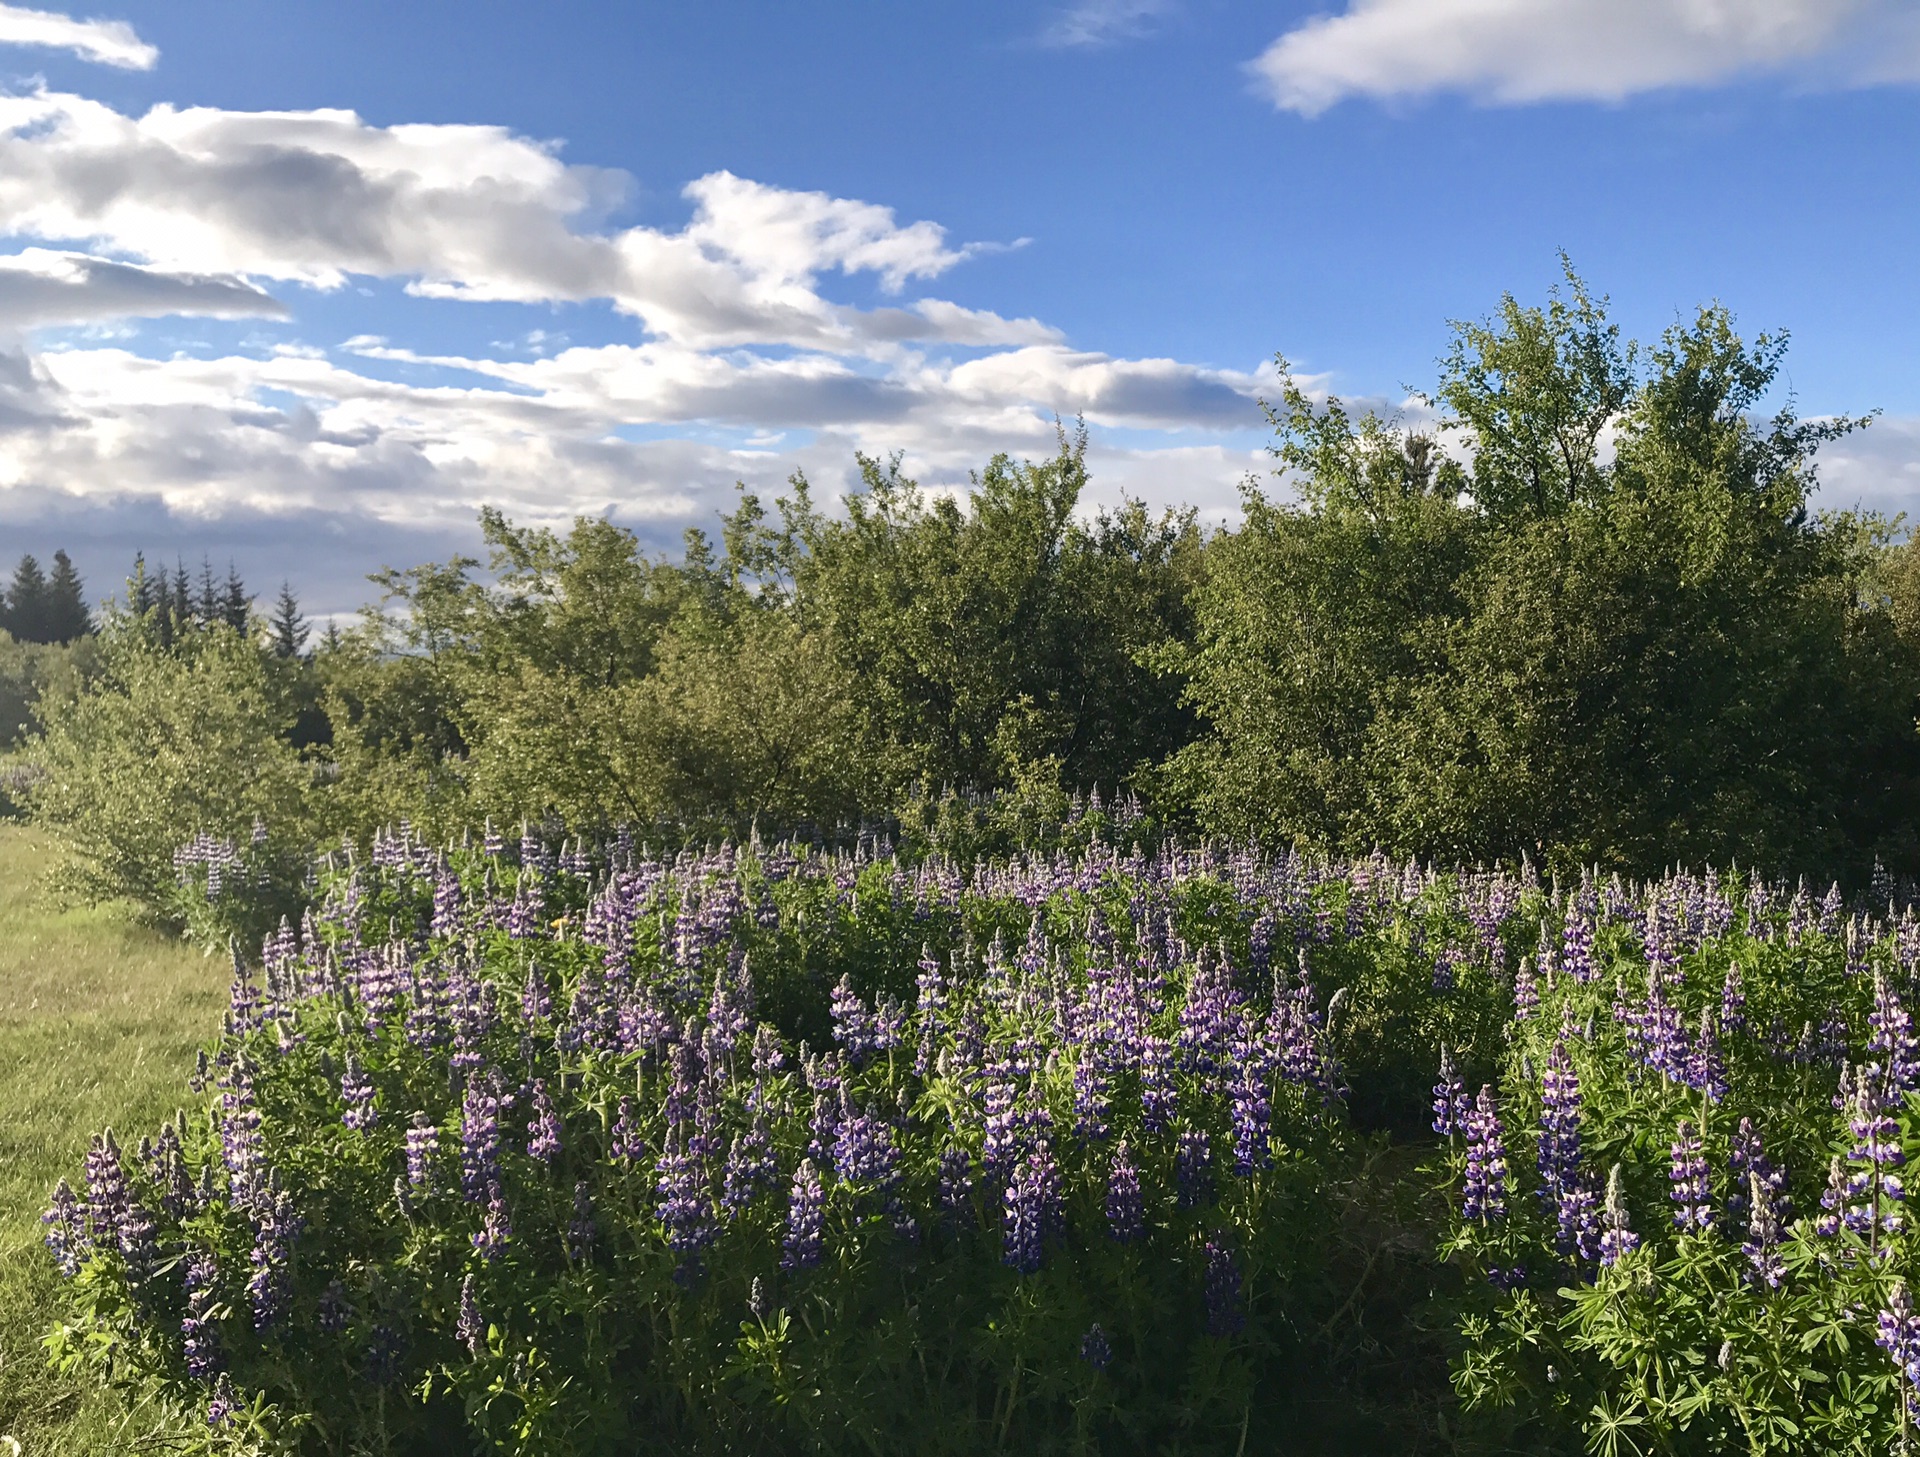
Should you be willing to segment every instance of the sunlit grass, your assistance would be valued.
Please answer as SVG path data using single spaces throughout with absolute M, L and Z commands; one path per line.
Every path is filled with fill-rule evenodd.
M 18 825 L 0 824 L 0 1435 L 14 1436 L 28 1454 L 126 1451 L 144 1425 L 109 1394 L 71 1384 L 46 1371 L 39 1343 L 51 1319 L 56 1277 L 40 1246 L 39 1213 L 55 1180 L 76 1172 L 92 1133 L 108 1123 L 126 1131 L 129 1145 L 154 1128 L 179 1103 L 195 1051 L 216 1029 L 228 968 L 186 945 L 139 925 L 117 908 L 59 909 L 40 892 L 39 874 L 50 858 L 45 839 Z

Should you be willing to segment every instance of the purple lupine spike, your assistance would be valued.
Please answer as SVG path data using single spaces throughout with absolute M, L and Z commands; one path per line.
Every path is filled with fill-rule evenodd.
M 1870 1064 L 1857 1069 L 1848 1111 L 1848 1127 L 1854 1142 L 1848 1158 L 1855 1167 L 1848 1180 L 1847 1225 L 1862 1235 L 1871 1235 L 1877 1227 L 1891 1234 L 1903 1224 L 1904 1179 L 1897 1171 L 1905 1161 L 1898 1122 L 1888 1114 L 1893 1102 L 1878 1066 Z
M 1709 1197 L 1708 1171 L 1702 1143 L 1697 1130 L 1691 1122 L 1682 1119 L 1677 1127 L 1676 1138 L 1671 1147 L 1670 1178 L 1670 1198 L 1675 1205 L 1674 1220 L 1676 1227 L 1683 1232 L 1705 1230 L 1711 1227 L 1712 1219 Z
M 1035 1274 L 1044 1264 L 1046 1239 L 1062 1222 L 1060 1178 L 1045 1139 L 1038 1140 L 1022 1157 L 1007 1188 L 1004 1203 L 1004 1263 L 1024 1274 Z
M 1500 1221 L 1506 1213 L 1507 1170 L 1502 1127 L 1491 1086 L 1483 1085 L 1466 1122 L 1466 1169 L 1463 1193 L 1463 1218 L 1489 1223 Z
M 481 1227 L 470 1236 L 474 1251 L 482 1260 L 491 1263 L 499 1259 L 511 1239 L 512 1230 L 503 1187 L 497 1176 L 491 1182 L 486 1192 L 485 1211 Z
M 224 1360 L 218 1325 L 212 1314 L 217 1299 L 219 1276 L 217 1259 L 211 1250 L 196 1246 L 188 1256 L 185 1267 L 186 1310 L 181 1322 L 185 1365 L 190 1377 L 209 1383 L 222 1369 Z
M 463 1097 L 461 1135 L 461 1179 L 463 1198 L 473 1203 L 486 1202 L 491 1186 L 498 1181 L 500 1141 L 500 1100 L 495 1080 L 474 1078 L 470 1081 Z
M 1712 1102 L 1717 1103 L 1723 1100 L 1729 1092 L 1729 1084 L 1712 1011 L 1710 1007 L 1702 1010 L 1699 1032 L 1685 1055 L 1685 1083 L 1689 1088 L 1702 1093 Z
M 1433 1130 L 1446 1137 L 1464 1134 L 1471 1109 L 1471 1102 L 1448 1048 L 1442 1046 L 1439 1079 L 1433 1087 Z
M 1210 1204 L 1215 1196 L 1211 1167 L 1211 1148 L 1206 1133 L 1193 1129 L 1182 1129 L 1177 1136 L 1175 1153 L 1176 1199 L 1181 1209 L 1194 1209 Z
M 1737 1229 L 1749 1220 L 1748 1190 L 1749 1176 L 1758 1176 L 1769 1192 L 1770 1199 L 1784 1220 L 1786 1185 L 1785 1173 L 1766 1154 L 1762 1138 L 1750 1119 L 1742 1116 L 1731 1139 L 1729 1163 L 1730 1177 L 1727 1204 L 1727 1216 L 1730 1227 Z
M 1746 1000 L 1741 968 L 1737 962 L 1730 962 L 1723 983 L 1720 1007 L 1720 1026 L 1725 1033 L 1735 1034 L 1747 1029 Z
M 544 1080 L 535 1079 L 531 1089 L 532 1121 L 529 1128 L 528 1155 L 540 1162 L 550 1164 L 560 1153 L 562 1148 L 561 1125 L 557 1111 Z
M 1235 1043 L 1233 1069 L 1229 1081 L 1230 1112 L 1234 1136 L 1236 1176 L 1247 1177 L 1271 1164 L 1271 1101 L 1266 1057 L 1256 1043 L 1248 1039 Z
M 463 903 L 460 882 L 451 873 L 443 870 L 435 879 L 429 935 L 437 939 L 447 939 L 459 934 Z
M 833 1155 L 836 1177 L 843 1182 L 867 1184 L 879 1188 L 889 1188 L 897 1178 L 899 1157 L 891 1127 L 883 1120 L 866 1113 L 843 1117 L 835 1136 Z
M 1171 1125 L 1178 1109 L 1171 1047 L 1166 1039 L 1151 1034 L 1142 1038 L 1140 1046 L 1141 1126 L 1145 1133 L 1164 1133 Z
M 40 1216 L 45 1229 L 44 1241 L 61 1274 L 71 1279 L 91 1253 L 91 1242 L 86 1231 L 86 1208 L 63 1177 L 55 1186 L 48 1209 Z
M 610 1137 L 610 1154 L 616 1161 L 626 1164 L 635 1163 L 647 1158 L 644 1136 L 635 1113 L 632 1097 L 624 1096 L 619 1101 Z
M 405 1152 L 408 1188 L 415 1197 L 423 1197 L 433 1192 L 433 1172 L 439 1149 L 439 1129 L 429 1123 L 425 1112 L 415 1112 L 406 1134 Z
M 552 1003 L 546 976 L 536 964 L 530 964 L 522 993 L 521 1003 L 523 1018 L 530 1023 L 543 1022 L 551 1016 Z
M 1106 1206 L 1107 1221 L 1111 1239 L 1122 1244 L 1134 1243 L 1145 1235 L 1144 1204 L 1139 1174 L 1132 1161 L 1127 1142 L 1123 1140 L 1116 1146 L 1110 1165 Z
M 487 1325 L 481 1310 L 478 1295 L 477 1277 L 469 1272 L 463 1279 L 455 1331 L 456 1337 L 472 1356 L 478 1357 L 486 1352 Z
M 1242 1304 L 1242 1276 L 1238 1260 L 1231 1246 L 1222 1237 L 1208 1240 L 1205 1245 L 1206 1265 L 1204 1291 L 1207 1335 L 1227 1338 L 1241 1330 L 1245 1319 Z
M 230 1422 L 239 1404 L 229 1376 L 223 1372 L 215 1380 L 206 1408 L 206 1422 L 209 1427 L 216 1430 L 223 1428 Z
M 1110 1104 L 1104 1072 L 1090 1048 L 1083 1048 L 1075 1063 L 1072 1082 L 1075 1118 L 1075 1131 L 1078 1136 L 1092 1142 L 1104 1141 L 1110 1134 L 1108 1119 Z
M 736 1135 L 730 1147 L 723 1174 L 721 1204 L 730 1213 L 737 1214 L 751 1204 L 762 1190 L 771 1187 L 777 1179 L 778 1170 L 773 1151 L 770 1131 L 763 1115 L 759 1115 L 746 1133 Z
M 1532 1019 L 1538 1008 L 1539 996 L 1532 958 L 1522 957 L 1516 970 L 1513 985 L 1514 1019 L 1517 1023 Z
M 337 1278 L 328 1283 L 317 1300 L 315 1310 L 315 1322 L 318 1329 L 327 1334 L 337 1334 L 347 1329 L 351 1322 L 353 1313 L 344 1284 Z
M 1778 1289 L 1787 1271 L 1780 1249 L 1782 1223 L 1773 1193 L 1758 1172 L 1748 1174 L 1749 1221 L 1747 1237 L 1741 1249 L 1751 1264 L 1753 1279 L 1771 1289 Z
M 1622 1165 L 1615 1164 L 1609 1177 L 1602 1220 L 1603 1228 L 1599 1241 L 1600 1261 L 1604 1267 L 1614 1266 L 1639 1247 L 1640 1238 L 1631 1230 L 1625 1196 Z
M 1920 1080 L 1920 1044 L 1916 1044 L 1911 1017 L 1904 1007 L 1884 972 L 1876 970 L 1874 985 L 1874 1006 L 1868 1017 L 1871 1033 L 1869 1051 L 1884 1056 L 1887 1076 L 1894 1090 L 1901 1093 L 1912 1090 Z
M 1845 1218 L 1847 1198 L 1848 1180 L 1841 1157 L 1834 1155 L 1830 1160 L 1828 1180 L 1820 1199 L 1820 1206 L 1823 1212 L 1815 1221 L 1816 1234 L 1830 1239 L 1838 1236 Z
M 277 1178 L 270 1178 L 257 1201 L 254 1242 L 250 1257 L 252 1272 L 247 1287 L 256 1330 L 264 1331 L 274 1326 L 285 1313 L 291 1296 L 291 1248 L 303 1225 L 294 1210 L 291 1197 L 278 1185 Z
M 950 1143 L 942 1152 L 939 1159 L 939 1182 L 938 1195 L 943 1211 L 950 1217 L 957 1216 L 968 1208 L 973 1188 L 970 1156 L 965 1148 Z
M 593 1205 L 589 1184 L 585 1181 L 576 1181 L 571 1215 L 565 1230 L 565 1246 L 568 1259 L 575 1263 L 582 1263 L 590 1258 L 597 1236 Z
M 341 1094 L 344 1107 L 342 1121 L 347 1127 L 363 1132 L 373 1127 L 379 1121 L 375 1103 L 375 1088 L 356 1054 L 349 1051 L 346 1056 L 341 1085 Z
M 834 1039 L 856 1067 L 875 1049 L 875 1033 L 872 1014 L 853 986 L 850 975 L 843 974 L 833 992 L 830 1006 Z
M 1876 1323 L 1876 1345 L 1887 1352 L 1900 1372 L 1907 1388 L 1902 1394 L 1904 1408 L 1910 1417 L 1920 1403 L 1920 1315 L 1916 1315 L 1912 1299 L 1904 1282 L 1896 1280 Z
M 1094 1323 L 1081 1339 L 1080 1358 L 1097 1372 L 1104 1372 L 1108 1367 L 1112 1358 L 1111 1346 L 1105 1333 L 1099 1323 Z
M 816 1266 L 822 1258 L 824 1223 L 825 1191 L 818 1172 L 810 1159 L 803 1159 L 796 1170 L 791 1189 L 787 1223 L 783 1244 L 782 1267 L 792 1271 Z
M 668 1247 L 683 1258 L 675 1277 L 685 1284 L 697 1273 L 699 1254 L 717 1238 L 718 1232 L 704 1161 L 678 1133 L 670 1134 L 657 1165 L 657 1216 L 665 1230 Z

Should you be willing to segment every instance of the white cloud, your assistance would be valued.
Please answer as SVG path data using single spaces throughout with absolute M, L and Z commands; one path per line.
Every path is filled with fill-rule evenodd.
M 1313 116 L 1347 97 L 1397 98 L 1451 91 L 1502 104 L 1571 99 L 1611 101 L 1658 88 L 1710 85 L 1748 73 L 1791 72 L 1810 79 L 1858 83 L 1914 78 L 1920 65 L 1920 24 L 1907 0 L 1353 0 L 1343 13 L 1312 18 L 1279 38 L 1251 67 L 1278 107 Z
M 1061 47 L 1099 47 L 1138 37 L 1149 32 L 1155 23 L 1175 9 L 1175 0 L 1078 0 L 1055 17 L 1040 37 L 1043 44 Z
M 141 40 L 131 26 L 122 21 L 98 20 L 77 20 L 63 14 L 0 4 L 0 44 L 32 46 L 69 50 L 87 60 L 122 69 L 149 70 L 156 64 L 160 53 L 155 47 Z

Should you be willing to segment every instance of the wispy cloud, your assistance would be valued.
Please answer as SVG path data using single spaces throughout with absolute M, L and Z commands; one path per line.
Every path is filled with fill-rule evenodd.
M 160 58 L 157 48 L 141 39 L 130 25 L 123 21 L 90 19 L 78 20 L 63 14 L 0 4 L 0 44 L 42 47 L 69 50 L 86 60 L 123 69 L 150 70 Z
M 1259 81 L 1278 107 L 1312 117 L 1346 98 L 1392 99 L 1452 91 L 1493 103 L 1514 104 L 1560 99 L 1614 101 L 1655 89 L 1715 85 L 1747 74 L 1784 73 L 1833 84 L 1867 84 L 1920 77 L 1920 12 L 1907 0 L 1473 0 L 1352 0 L 1344 13 L 1314 17 L 1281 36 L 1251 66 Z
M 1055 16 L 1040 37 L 1042 44 L 1060 47 L 1100 47 L 1143 36 L 1175 9 L 1176 0 L 1080 0 Z

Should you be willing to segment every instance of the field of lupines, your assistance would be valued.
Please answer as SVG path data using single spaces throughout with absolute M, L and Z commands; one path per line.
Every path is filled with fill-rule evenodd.
M 47 1213 L 47 1242 L 72 1295 L 52 1352 L 201 1414 L 208 1446 L 333 1452 L 1497 1450 L 1891 1452 L 1907 1444 L 1920 1392 L 1920 1323 L 1900 1176 L 1920 1058 L 1909 1017 L 1920 925 L 1910 911 L 1712 873 L 1640 885 L 1204 850 L 1106 848 L 967 866 L 759 843 L 656 858 L 622 839 L 594 848 L 532 834 L 438 850 L 401 833 L 315 871 L 312 911 L 236 969 L 230 1012 L 179 1116 L 138 1143 L 106 1132 Z M 198 841 L 179 863 L 204 917 L 254 914 L 249 847 Z

